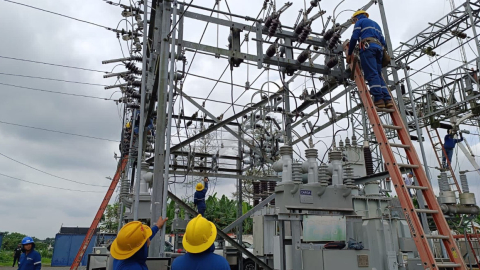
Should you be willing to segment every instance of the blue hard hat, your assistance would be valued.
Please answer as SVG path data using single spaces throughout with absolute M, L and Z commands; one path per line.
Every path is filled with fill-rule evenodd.
M 24 237 L 22 240 L 22 245 L 31 244 L 35 243 L 34 242 L 34 240 L 30 237 L 26 236 L 28 237 Z

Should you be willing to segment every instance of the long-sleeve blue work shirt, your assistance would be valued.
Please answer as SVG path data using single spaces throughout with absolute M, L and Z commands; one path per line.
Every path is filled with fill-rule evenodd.
M 205 199 L 208 188 L 208 182 L 205 182 L 204 185 L 204 189 L 201 191 L 196 191 L 194 194 L 194 203 L 197 207 L 197 209 L 206 209 L 206 204 Z
M 388 48 L 386 43 L 380 27 L 376 22 L 368 18 L 363 14 L 356 17 L 360 19 L 355 23 L 355 24 L 349 46 L 348 55 L 352 54 L 358 41 L 368 38 L 375 38 L 382 44 L 384 48 Z M 370 43 L 370 46 L 379 47 L 380 49 L 380 46 L 374 43 Z
M 198 254 L 188 253 L 177 258 L 172 262 L 171 270 L 218 270 L 231 270 L 228 261 L 223 257 L 214 253 L 215 249 L 214 244 L 210 248 L 203 252 Z
M 41 255 L 36 251 L 32 248 L 32 249 L 28 254 L 24 253 L 21 254 L 20 259 L 18 263 L 18 270 L 40 270 L 41 268 Z
M 148 268 L 146 264 L 146 262 L 148 255 L 148 250 L 147 241 L 142 248 L 138 251 L 131 257 L 127 259 L 123 260 L 118 260 L 114 259 L 113 266 L 113 270 L 148 270 Z M 155 225 L 151 227 L 152 231 L 152 236 L 150 237 L 150 241 L 154 237 L 159 230 L 159 228 Z
M 449 134 L 447 134 L 444 139 L 445 139 L 444 146 L 445 149 L 451 149 L 455 148 L 456 144 L 457 143 L 463 141 L 463 137 L 462 137 L 459 139 L 455 139 L 453 135 Z

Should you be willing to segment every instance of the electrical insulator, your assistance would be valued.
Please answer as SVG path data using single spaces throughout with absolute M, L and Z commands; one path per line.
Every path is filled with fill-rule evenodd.
M 279 25 L 280 25 L 280 21 L 277 19 L 273 19 L 275 20 L 272 20 L 271 24 L 268 30 L 268 36 L 270 37 L 274 36 L 276 32 Z
M 141 81 L 134 81 L 130 84 L 136 87 L 141 87 Z
M 328 60 L 326 65 L 327 65 L 328 68 L 332 68 L 336 66 L 338 63 L 338 58 L 334 57 Z
M 326 33 L 325 33 L 323 37 L 324 37 L 324 39 L 328 41 L 329 40 L 332 38 L 335 32 L 333 29 L 328 30 Z
M 303 22 L 299 24 L 294 30 L 294 31 L 297 36 L 301 34 L 305 25 L 304 26 Z
M 274 56 L 276 52 L 276 48 L 275 44 L 271 44 L 273 45 L 270 45 L 267 49 L 266 53 L 268 57 L 272 57 Z
M 308 50 L 304 50 L 303 52 L 298 55 L 297 60 L 299 63 L 303 63 L 307 60 L 308 60 L 310 53 L 310 51 Z
M 274 18 L 273 16 L 269 16 L 266 20 L 264 25 L 265 25 L 266 28 L 270 28 L 271 25 Z
M 454 36 L 462 39 L 466 39 L 467 38 L 467 34 L 464 33 L 460 31 L 454 30 L 452 32 L 453 37 Z
M 314 7 L 317 7 L 318 5 L 318 0 L 312 0 L 311 2 L 310 0 L 310 5 Z
M 336 32 L 331 39 L 329 44 L 328 47 L 331 51 L 334 48 L 340 39 L 341 36 L 340 33 Z
M 298 38 L 300 43 L 301 43 L 305 42 L 308 37 L 308 36 L 312 30 L 312 28 L 308 25 L 304 27 L 301 33 Z
M 432 50 L 434 49 L 431 47 L 426 47 L 428 48 L 422 49 L 422 52 L 429 56 L 433 57 L 436 56 L 436 52 Z
M 403 84 L 401 84 L 401 91 L 402 95 L 406 94 L 406 92 L 405 85 Z

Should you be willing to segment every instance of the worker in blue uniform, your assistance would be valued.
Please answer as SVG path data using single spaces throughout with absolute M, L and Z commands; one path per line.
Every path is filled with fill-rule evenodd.
M 390 108 L 394 106 L 393 102 L 388 90 L 385 82 L 382 77 L 382 72 L 383 50 L 387 48 L 387 46 L 380 27 L 377 23 L 369 19 L 369 14 L 365 11 L 361 10 L 354 13 L 352 17 L 352 23 L 355 24 L 349 47 L 347 58 L 347 63 L 350 63 L 353 59 L 353 52 L 358 41 L 359 42 L 361 66 L 363 70 L 365 79 L 366 79 L 370 88 L 370 92 L 373 97 L 375 106 L 379 108 Z
M 447 169 L 449 167 L 448 165 L 450 162 L 451 165 L 454 149 L 457 143 L 463 141 L 463 137 L 461 132 L 460 135 L 460 139 L 456 139 L 455 137 L 456 133 L 451 129 L 448 129 L 447 134 L 444 139 L 444 152 L 442 151 L 443 154 L 442 161 L 443 168 Z M 447 156 L 449 162 L 446 161 L 445 151 Z
M 230 266 L 225 258 L 214 253 L 215 249 L 214 242 L 217 235 L 217 229 L 215 225 L 200 215 L 190 221 L 187 225 L 185 233 L 182 242 L 183 246 L 187 253 L 175 259 L 172 264 L 171 270 L 182 270 L 186 269 L 191 270 L 230 270 Z
M 146 263 L 148 255 L 148 249 L 151 240 L 162 227 L 169 218 L 163 219 L 161 216 L 156 223 L 151 228 L 143 224 L 139 221 L 132 221 L 123 226 L 116 238 L 110 247 L 110 253 L 114 259 L 113 264 L 113 270 L 148 270 Z
M 18 263 L 18 270 L 40 270 L 41 268 L 41 256 L 35 249 L 35 245 L 34 240 L 30 237 L 26 236 L 28 237 L 23 238 L 21 243 L 22 245 L 22 253 L 20 257 L 20 259 Z
M 205 199 L 208 188 L 208 184 L 209 180 L 206 176 L 203 180 L 205 184 L 199 183 L 196 186 L 196 191 L 194 194 L 194 205 L 196 205 L 198 213 L 204 216 L 206 209 L 206 204 Z

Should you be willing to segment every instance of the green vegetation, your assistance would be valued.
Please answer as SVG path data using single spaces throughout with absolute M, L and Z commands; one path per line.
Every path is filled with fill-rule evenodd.
M 224 195 L 219 199 L 217 196 L 217 192 L 215 194 L 208 196 L 206 201 L 207 209 L 205 215 L 206 218 L 216 224 L 222 229 L 229 225 L 231 223 L 236 220 L 237 216 L 237 201 L 229 198 Z M 166 229 L 166 233 L 171 233 L 171 225 L 174 218 L 175 209 L 175 205 L 173 201 L 169 201 L 167 208 L 167 217 L 169 218 Z M 246 219 L 243 225 L 245 234 L 251 234 L 253 229 L 253 219 Z M 242 214 L 247 212 L 253 207 L 246 202 L 243 202 L 242 209 Z M 184 210 L 180 208 L 180 217 L 184 218 L 185 214 Z M 192 202 L 187 203 L 193 208 L 195 208 Z
M 13 262 L 13 251 L 21 241 L 26 235 L 14 232 L 11 233 L 7 232 L 4 235 L 2 246 L 0 250 L 0 266 L 11 266 Z M 48 249 L 51 247 L 53 248 L 55 238 L 48 238 L 42 241 L 35 237 L 31 237 L 35 240 L 36 250 L 42 255 L 42 265 L 50 265 L 53 254 L 53 249 Z

